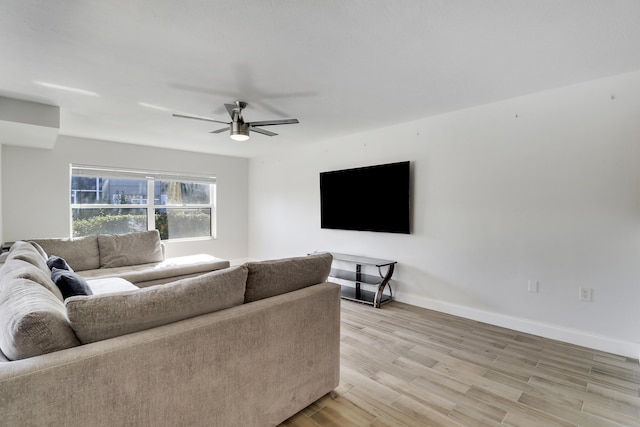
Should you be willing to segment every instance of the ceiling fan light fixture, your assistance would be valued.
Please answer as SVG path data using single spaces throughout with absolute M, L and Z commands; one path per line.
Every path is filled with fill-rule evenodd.
M 249 139 L 249 135 L 245 134 L 237 133 L 233 134 L 233 132 L 230 137 L 235 141 L 240 142 L 246 141 Z
M 231 122 L 230 136 L 232 140 L 240 142 L 246 141 L 250 138 L 249 135 L 249 125 L 245 123 L 237 122 Z

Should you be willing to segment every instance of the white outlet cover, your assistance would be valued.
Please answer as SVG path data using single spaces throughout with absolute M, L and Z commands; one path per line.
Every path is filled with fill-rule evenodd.
M 580 287 L 579 290 L 579 300 L 582 301 L 592 301 L 592 289 L 590 288 L 586 288 Z

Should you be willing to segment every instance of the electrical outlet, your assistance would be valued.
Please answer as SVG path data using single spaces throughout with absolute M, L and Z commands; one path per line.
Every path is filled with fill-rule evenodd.
M 535 280 L 529 280 L 528 283 L 528 292 L 533 293 L 537 293 L 538 291 L 538 282 Z
M 588 302 L 592 301 L 592 288 L 589 288 L 579 287 L 579 300 L 582 301 L 588 301 Z

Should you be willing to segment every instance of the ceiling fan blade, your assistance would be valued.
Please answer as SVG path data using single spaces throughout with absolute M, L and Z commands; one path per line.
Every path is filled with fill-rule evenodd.
M 217 129 L 219 130 L 212 131 L 209 133 L 221 133 L 227 131 L 229 131 L 229 127 L 224 127 L 226 128 Z
M 274 136 L 279 135 L 275 133 L 267 130 L 253 127 L 250 126 L 249 129 L 254 132 L 262 134 L 269 136 Z
M 273 125 L 290 124 L 295 124 L 299 123 L 298 119 L 283 119 L 279 120 L 275 120 L 259 121 L 247 123 L 251 126 L 269 126 Z
M 174 117 L 191 119 L 219 123 L 226 124 L 230 124 L 227 122 L 225 122 L 213 119 L 206 118 L 200 117 L 192 116 L 177 114 L 172 114 L 173 116 Z

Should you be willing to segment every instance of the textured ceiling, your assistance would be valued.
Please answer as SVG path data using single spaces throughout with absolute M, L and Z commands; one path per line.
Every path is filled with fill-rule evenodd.
M 640 69 L 640 1 L 607 0 L 492 0 L 322 0 L 237 1 L 101 0 L 0 0 L 0 96 L 39 102 L 61 107 L 60 134 L 247 157 L 256 156 L 298 145 L 590 80 Z M 219 124 L 172 118 L 172 112 L 229 120 L 222 105 L 239 99 L 250 103 L 244 114 L 247 121 L 295 117 L 301 124 L 267 128 L 281 135 L 272 137 L 254 134 L 247 143 L 233 143 L 226 134 L 210 134 Z M 96 97 L 42 86 L 34 82 L 45 82 L 96 92 Z

